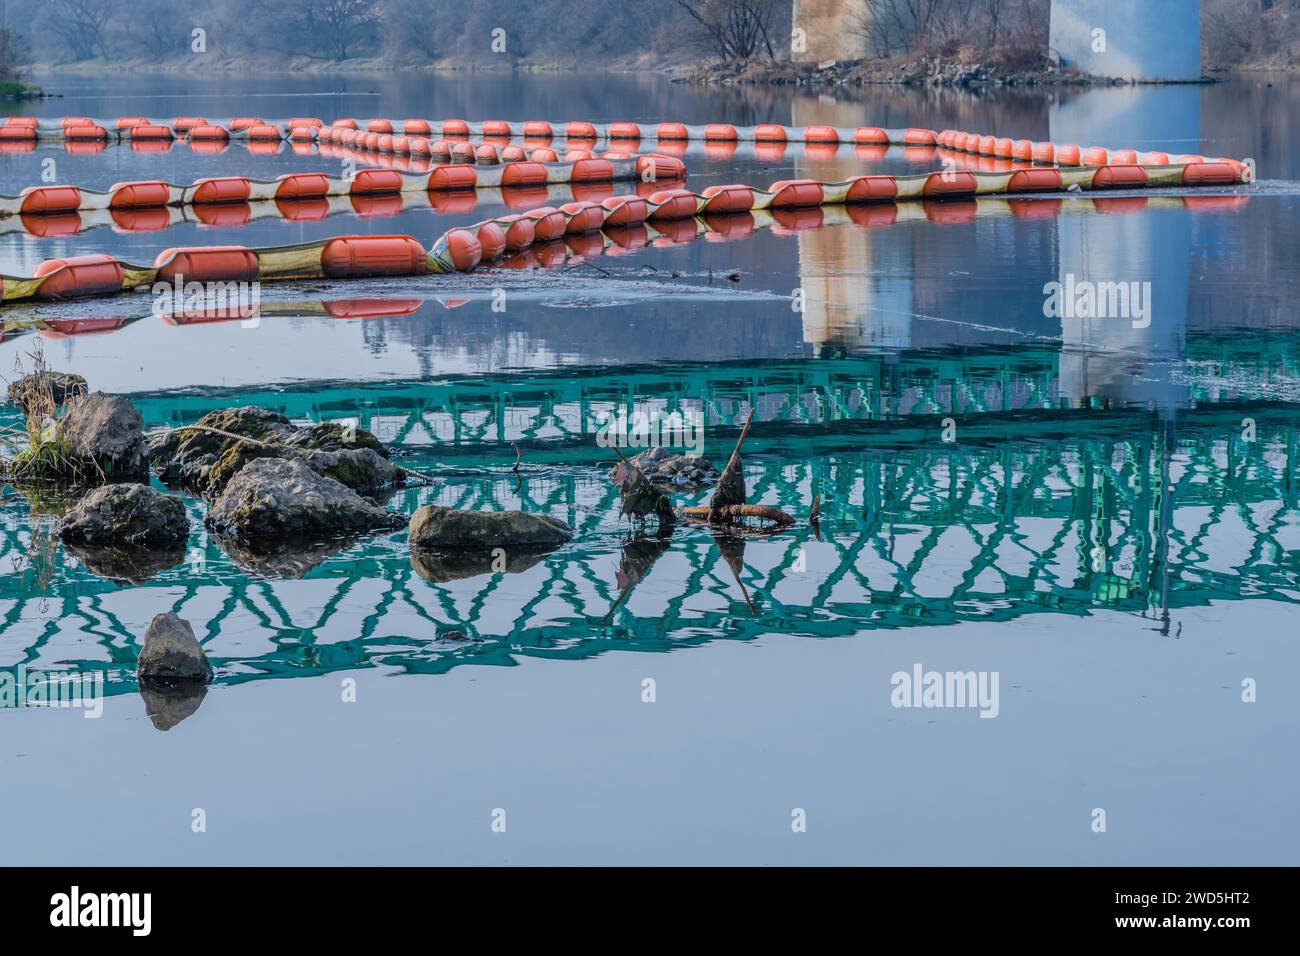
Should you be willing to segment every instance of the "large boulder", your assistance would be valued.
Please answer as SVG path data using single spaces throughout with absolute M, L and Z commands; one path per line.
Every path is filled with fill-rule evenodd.
M 165 612 L 154 617 L 145 633 L 137 663 L 139 674 L 141 678 L 211 680 L 212 668 L 205 653 L 196 638 L 189 622 L 170 612 Z
M 108 481 L 134 481 L 148 478 L 149 460 L 141 415 L 126 398 L 94 392 L 71 402 L 66 413 L 58 422 L 55 437 L 73 458 L 95 463 Z
M 150 443 L 150 456 L 165 482 L 194 489 L 212 499 L 220 496 L 229 480 L 251 461 L 260 458 L 277 458 L 300 461 L 316 472 L 336 480 L 361 493 L 370 495 L 401 483 L 401 472 L 388 459 L 388 449 L 370 432 L 327 422 L 300 428 L 276 412 L 255 405 L 210 412 L 195 423 L 227 434 L 197 429 L 168 432 Z
M 65 541 L 93 545 L 126 545 L 170 547 L 187 539 L 189 531 L 188 517 L 183 502 L 177 497 L 163 494 L 144 484 L 132 483 L 101 486 L 91 491 L 62 517 L 61 535 Z
M 229 481 L 209 510 L 207 523 L 215 531 L 245 540 L 270 539 L 323 539 L 352 533 L 395 529 L 405 524 L 405 517 L 374 505 L 340 482 L 316 472 L 302 462 L 276 458 L 259 458 L 243 466 Z
M 306 448 L 287 443 L 274 446 L 239 441 L 231 444 L 207 472 L 206 483 L 201 489 L 210 499 L 219 496 L 231 478 L 249 462 L 259 458 L 280 458 L 300 461 L 317 473 L 336 480 L 361 494 L 373 494 L 398 483 L 401 474 L 389 460 L 368 447 L 334 451 Z
M 149 452 L 152 463 L 159 469 L 160 476 L 165 482 L 203 488 L 207 485 L 209 471 L 229 448 L 239 443 L 239 438 L 250 438 L 265 442 L 284 442 L 297 431 L 288 419 L 270 410 L 253 406 L 219 410 L 203 415 L 196 424 L 226 432 L 238 437 L 232 438 L 204 430 L 192 429 L 166 432 L 150 440 Z
M 426 505 L 417 510 L 410 520 L 408 536 L 409 547 L 436 550 L 459 548 L 467 549 L 518 548 L 532 550 L 551 548 L 561 545 L 572 536 L 572 530 L 564 523 L 546 516 L 515 511 L 491 512 L 461 510 L 434 505 Z
M 46 371 L 26 375 L 9 384 L 7 392 L 7 401 L 21 408 L 26 416 L 56 411 L 74 399 L 87 395 L 89 390 L 85 378 L 76 374 Z

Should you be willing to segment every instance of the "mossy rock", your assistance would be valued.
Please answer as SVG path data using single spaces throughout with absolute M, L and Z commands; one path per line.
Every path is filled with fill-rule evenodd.
M 264 445 L 241 440 L 228 442 L 224 450 L 208 471 L 205 492 L 208 496 L 217 496 L 233 477 L 249 462 L 259 458 L 282 457 L 275 449 Z
M 289 439 L 289 445 L 313 449 L 338 452 L 363 448 L 370 449 L 385 458 L 389 457 L 389 449 L 368 430 L 359 427 L 353 428 L 334 423 L 319 423 L 300 430 Z

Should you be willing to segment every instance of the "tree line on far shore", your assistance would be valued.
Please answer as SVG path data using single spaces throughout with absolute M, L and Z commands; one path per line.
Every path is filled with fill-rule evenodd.
M 777 62 L 790 59 L 797 23 L 792 22 L 792 0 L 617 0 L 218 0 L 0 0 L 0 79 L 12 79 L 25 63 L 53 66 L 69 62 L 155 60 L 165 63 L 196 55 L 270 63 L 285 56 L 331 63 L 392 57 L 395 61 L 463 65 L 652 67 L 714 61 Z M 851 27 L 869 57 L 960 56 L 1046 50 L 1050 0 L 856 0 L 863 10 Z M 1201 0 L 1202 35 L 1207 67 L 1293 66 L 1300 48 L 1300 0 Z

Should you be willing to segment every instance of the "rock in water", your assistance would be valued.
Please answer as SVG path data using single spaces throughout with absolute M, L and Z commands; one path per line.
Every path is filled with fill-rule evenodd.
M 206 486 L 202 489 L 209 498 L 219 496 L 231 478 L 249 462 L 258 458 L 280 458 L 300 461 L 319 474 L 335 479 L 357 492 L 365 494 L 375 493 L 398 483 L 400 475 L 393 463 L 370 448 L 358 448 L 336 451 L 299 448 L 287 443 L 273 448 L 241 440 L 230 445 L 216 463 L 208 470 Z
M 657 488 L 666 493 L 694 491 L 718 479 L 719 474 L 715 466 L 705 458 L 686 454 L 674 454 L 661 446 L 639 453 L 629 460 Z M 616 467 L 610 471 L 610 479 L 618 482 Z
M 167 548 L 186 541 L 189 531 L 188 517 L 183 502 L 177 497 L 163 494 L 144 484 L 132 483 L 103 486 L 93 490 L 63 516 L 60 534 L 65 541 L 93 545 L 134 545 Z
M 95 392 L 71 402 L 65 416 L 59 420 L 55 437 L 64 444 L 68 453 L 76 458 L 96 462 L 108 481 L 133 481 L 147 478 L 149 462 L 141 415 L 126 398 Z
M 462 510 L 427 504 L 416 511 L 410 520 L 408 540 L 411 547 L 437 550 L 455 548 L 488 549 L 496 547 L 508 548 L 515 547 L 533 549 L 554 547 L 564 543 L 572 536 L 572 530 L 564 523 L 546 516 L 525 513 L 520 511 L 486 512 Z
M 327 422 L 297 429 L 284 415 L 252 405 L 207 413 L 196 424 L 228 433 L 222 434 L 195 428 L 171 432 L 151 440 L 149 452 L 164 481 L 192 488 L 211 498 L 219 497 L 228 481 L 249 462 L 258 458 L 277 458 L 302 461 L 315 471 L 332 478 L 363 494 L 371 494 L 401 483 L 401 473 L 388 460 L 388 449 L 371 432 Z
M 33 373 L 16 380 L 8 386 L 7 401 L 20 407 L 26 415 L 30 416 L 35 412 L 39 412 L 46 403 L 52 403 L 55 411 L 72 400 L 87 395 L 89 390 L 84 377 L 69 373 L 47 372 L 43 374 Z
M 394 529 L 406 523 L 403 517 L 371 503 L 340 482 L 317 473 L 302 462 L 276 458 L 258 458 L 243 466 L 230 480 L 209 511 L 207 522 L 213 530 L 245 540 L 327 538 L 350 533 Z
M 239 438 L 231 438 L 208 431 L 195 429 L 168 432 L 150 440 L 149 451 L 152 462 L 160 471 L 160 476 L 165 482 L 190 485 L 201 488 L 207 485 L 209 471 L 228 449 L 239 443 Z M 196 424 L 264 442 L 286 442 L 295 432 L 295 428 L 287 418 L 270 410 L 253 406 L 246 406 L 211 412 L 201 417 Z
M 208 681 L 212 676 L 212 668 L 188 621 L 171 612 L 165 612 L 154 617 L 145 633 L 138 659 L 138 670 L 141 678 L 181 678 Z

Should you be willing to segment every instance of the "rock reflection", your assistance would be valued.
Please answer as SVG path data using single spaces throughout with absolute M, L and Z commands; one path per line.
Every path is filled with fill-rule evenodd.
M 499 549 L 449 549 L 441 550 L 411 549 L 411 567 L 423 578 L 432 583 L 442 583 L 471 578 L 492 573 L 519 574 L 537 565 L 552 549 L 538 549 L 522 550 L 517 548 Z
M 186 552 L 184 542 L 168 548 L 148 548 L 123 545 L 93 546 L 64 543 L 67 552 L 79 559 L 90 573 L 118 583 L 133 584 L 144 583 L 159 573 L 180 564 L 185 560 Z
M 194 714 L 206 696 L 207 683 L 199 679 L 188 678 L 170 679 L 141 677 L 139 684 L 140 693 L 145 705 L 145 712 L 157 730 L 167 731 Z

